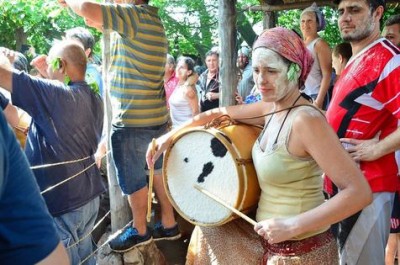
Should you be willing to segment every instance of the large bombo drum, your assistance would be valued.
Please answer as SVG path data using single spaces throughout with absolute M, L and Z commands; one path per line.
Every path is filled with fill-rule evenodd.
M 260 191 L 256 174 L 251 157 L 252 146 L 262 130 L 260 127 L 238 124 L 234 125 L 229 124 L 218 128 L 209 128 L 199 127 L 178 132 L 174 137 L 173 142 L 167 150 L 165 155 L 163 169 L 164 182 L 169 199 L 179 214 L 188 221 L 196 225 L 207 226 L 216 226 L 221 225 L 237 217 L 233 212 L 211 198 L 196 189 L 193 185 L 198 185 L 209 192 L 240 211 L 246 213 L 255 208 L 258 202 Z

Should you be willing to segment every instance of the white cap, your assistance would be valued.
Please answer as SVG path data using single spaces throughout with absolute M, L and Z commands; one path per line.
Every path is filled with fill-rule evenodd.
M 242 54 L 246 56 L 246 57 L 250 57 L 251 49 L 247 46 L 243 46 L 238 50 L 238 54 Z

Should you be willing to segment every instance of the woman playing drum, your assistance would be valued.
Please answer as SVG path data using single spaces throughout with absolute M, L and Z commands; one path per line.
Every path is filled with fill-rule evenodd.
M 256 215 L 257 223 L 254 227 L 255 232 L 263 238 L 264 253 L 261 264 L 338 264 L 338 257 L 335 240 L 329 230 L 329 226 L 355 213 L 370 203 L 372 198 L 371 191 L 360 170 L 341 145 L 336 135 L 319 110 L 312 106 L 311 102 L 300 93 L 300 89 L 310 70 L 312 63 L 312 57 L 304 46 L 302 40 L 292 31 L 282 28 L 273 28 L 262 33 L 256 41 L 253 48 L 253 74 L 254 80 L 262 96 L 262 102 L 216 109 L 200 114 L 180 128 L 187 128 L 204 124 L 225 113 L 236 120 L 252 124 L 265 124 L 264 129 L 253 147 L 252 156 L 261 190 L 261 194 Z M 147 162 L 151 166 L 172 141 L 172 137 L 177 130 L 174 130 L 157 139 L 157 148 L 153 157 L 150 145 L 147 154 Z M 330 176 L 340 189 L 338 195 L 325 202 L 323 197 L 321 175 L 322 171 Z M 227 256 L 242 255 L 238 253 L 226 253 Z

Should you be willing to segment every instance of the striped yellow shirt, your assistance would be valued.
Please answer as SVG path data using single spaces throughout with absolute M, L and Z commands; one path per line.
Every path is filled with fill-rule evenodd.
M 111 62 L 109 74 L 110 74 L 110 93 L 113 112 L 113 124 L 120 127 L 143 127 L 160 125 L 166 123 L 168 118 L 163 83 L 163 79 L 168 45 L 163 26 L 155 8 L 147 5 L 122 5 L 108 4 L 102 6 L 104 26 L 104 29 L 108 29 L 114 31 L 111 35 Z

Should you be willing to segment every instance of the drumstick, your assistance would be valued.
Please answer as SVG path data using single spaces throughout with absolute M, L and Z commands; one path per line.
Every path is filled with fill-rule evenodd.
M 229 205 L 221 199 L 216 196 L 203 188 L 200 186 L 196 184 L 194 184 L 194 187 L 198 190 L 211 198 L 219 203 L 233 212 L 240 217 L 254 226 L 258 223 L 246 215 L 241 212 L 235 208 Z
M 149 169 L 149 183 L 148 194 L 147 217 L 146 215 L 147 222 L 150 222 L 151 218 L 152 197 L 153 182 L 154 174 L 154 163 Z M 156 145 L 156 141 L 153 137 L 151 145 L 151 150 L 152 156 L 154 156 Z

